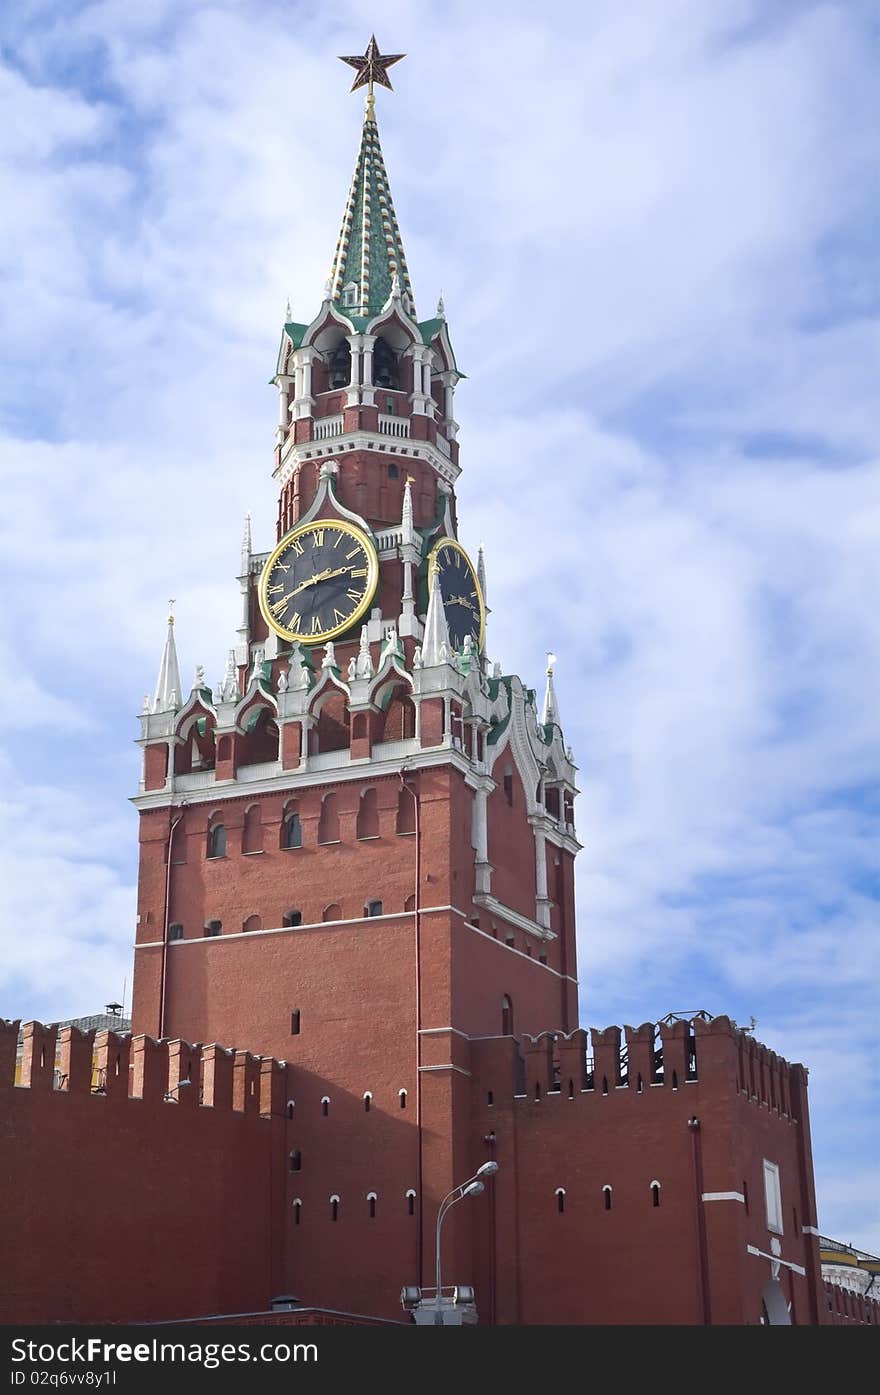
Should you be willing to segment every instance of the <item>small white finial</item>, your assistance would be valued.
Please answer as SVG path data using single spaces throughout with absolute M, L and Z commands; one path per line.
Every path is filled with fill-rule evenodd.
M 399 299 L 401 296 L 401 285 L 399 276 L 396 271 L 393 275 L 391 287 L 391 299 Z
M 288 297 L 286 302 L 285 311 L 285 324 L 290 323 L 292 319 L 292 310 L 290 297 Z
M 445 319 L 445 304 L 442 289 L 437 304 L 436 317 L 440 319 Z
M 323 302 L 325 303 L 331 300 L 332 296 L 332 284 L 329 279 L 324 283 L 323 298 Z
M 204 687 L 205 671 L 204 667 L 200 664 L 195 666 L 194 689 L 200 689 Z

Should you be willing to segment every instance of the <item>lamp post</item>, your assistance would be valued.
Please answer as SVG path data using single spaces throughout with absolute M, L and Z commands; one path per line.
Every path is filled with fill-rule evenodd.
M 472 1177 L 452 1190 L 441 1202 L 438 1214 L 436 1230 L 436 1284 L 434 1325 L 443 1325 L 441 1253 L 441 1230 L 443 1222 L 450 1209 L 458 1202 L 466 1197 L 479 1195 L 484 1192 L 485 1186 L 482 1178 L 493 1175 L 498 1171 L 498 1162 L 491 1160 L 483 1164 Z

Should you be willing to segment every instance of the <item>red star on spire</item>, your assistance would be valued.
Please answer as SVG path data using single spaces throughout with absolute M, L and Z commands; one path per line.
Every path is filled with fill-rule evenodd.
M 405 54 L 387 55 L 381 54 L 374 34 L 368 43 L 364 55 L 352 56 L 340 56 L 340 60 L 358 70 L 350 91 L 354 91 L 360 87 L 368 84 L 371 95 L 374 82 L 393 91 L 386 69 L 403 58 Z

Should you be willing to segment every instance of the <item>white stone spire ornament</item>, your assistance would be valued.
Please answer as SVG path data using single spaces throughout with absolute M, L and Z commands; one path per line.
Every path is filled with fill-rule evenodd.
M 484 604 L 485 606 L 487 599 L 486 574 L 485 569 L 484 550 L 481 542 L 478 549 L 477 570 L 477 576 Z
M 438 299 L 436 311 L 436 318 L 445 320 L 446 316 L 445 311 L 445 304 L 442 290 Z
M 228 654 L 226 672 L 224 679 L 219 688 L 220 697 L 223 702 L 237 702 L 240 697 L 235 649 L 229 649 Z
M 171 609 L 175 602 L 172 598 L 169 603 L 166 638 L 159 670 L 152 710 L 157 713 L 176 709 L 180 702 L 181 682 L 174 633 L 174 619 Z
M 425 631 L 421 648 L 421 667 L 431 667 L 449 662 L 450 642 L 440 583 L 440 569 L 436 557 L 431 570 L 429 599 L 425 627 Z
M 412 494 L 411 488 L 413 480 L 412 476 L 407 473 L 404 486 L 401 523 L 403 543 L 412 543 L 415 539 Z
M 285 308 L 285 324 L 292 322 L 292 310 L 290 297 L 288 295 Z
M 359 649 L 356 664 L 355 676 L 360 679 L 371 679 L 374 675 L 368 635 L 368 628 L 365 624 L 361 630 Z
M 250 512 L 246 512 L 245 518 L 241 550 L 242 574 L 247 574 L 252 553 L 252 524 Z
M 547 668 L 546 672 L 547 682 L 542 711 L 541 721 L 543 726 L 554 725 L 561 728 L 561 724 L 553 679 L 553 668 L 557 660 L 555 654 L 547 652 Z

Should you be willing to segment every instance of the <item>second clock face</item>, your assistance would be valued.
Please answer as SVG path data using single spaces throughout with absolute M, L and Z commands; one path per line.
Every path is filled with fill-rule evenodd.
M 378 559 L 374 545 L 363 531 L 346 522 L 334 520 L 317 520 L 294 529 L 282 540 L 266 562 L 259 583 L 259 602 L 264 617 L 271 628 L 283 638 L 307 644 L 327 643 L 352 627 L 367 611 L 375 594 L 378 578 Z
M 465 639 L 469 634 L 477 651 L 481 653 L 485 638 L 485 607 L 476 571 L 466 552 L 455 540 L 444 538 L 433 547 L 428 560 L 428 575 L 429 587 L 439 582 L 451 644 L 459 651 L 464 645 Z M 436 559 L 439 575 L 433 579 L 433 566 Z

